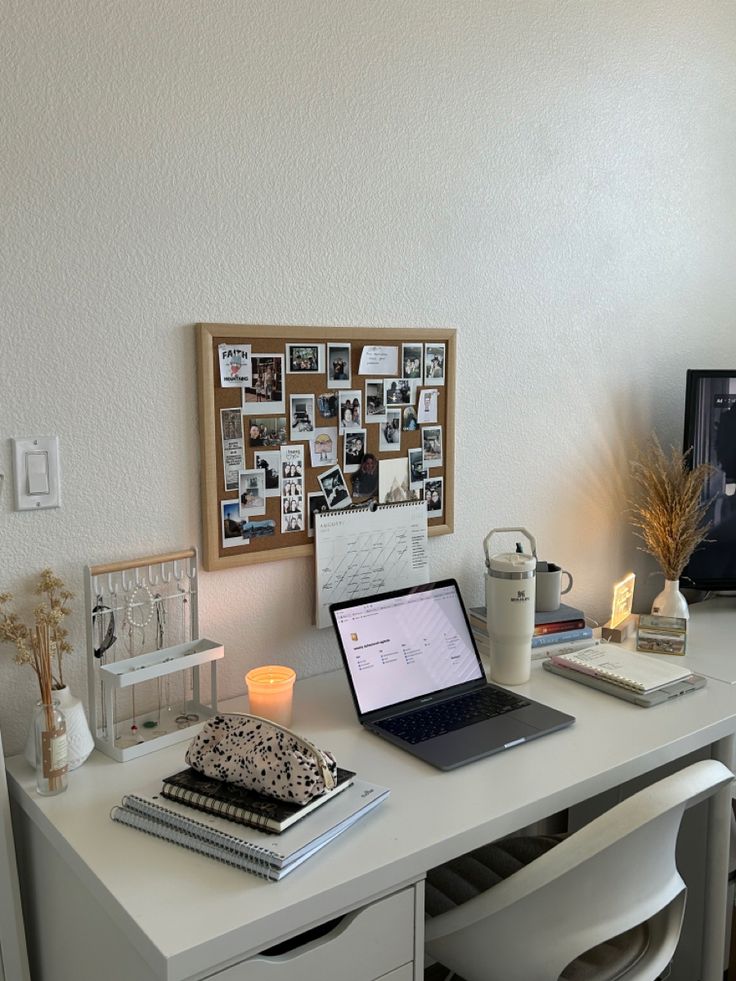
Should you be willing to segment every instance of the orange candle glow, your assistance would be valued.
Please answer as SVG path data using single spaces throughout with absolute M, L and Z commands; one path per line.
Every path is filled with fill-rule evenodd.
M 295 671 L 287 666 L 268 665 L 250 670 L 245 676 L 245 680 L 248 692 L 250 713 L 273 721 L 286 726 L 291 725 L 293 687 L 296 677 Z

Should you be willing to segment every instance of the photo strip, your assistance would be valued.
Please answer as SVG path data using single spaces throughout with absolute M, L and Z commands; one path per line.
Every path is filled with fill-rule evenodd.
M 288 445 L 281 448 L 281 459 L 282 463 L 281 474 L 282 479 L 281 490 L 281 533 L 287 533 L 304 531 L 305 527 L 304 512 L 305 505 L 304 484 L 304 445 Z

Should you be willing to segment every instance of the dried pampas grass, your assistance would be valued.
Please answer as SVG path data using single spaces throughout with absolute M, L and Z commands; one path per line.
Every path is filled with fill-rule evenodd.
M 655 558 L 667 580 L 678 580 L 695 549 L 705 539 L 709 526 L 706 516 L 708 503 L 701 500 L 704 484 L 713 469 L 708 463 L 690 469 L 688 465 L 689 452 L 682 455 L 673 445 L 669 456 L 664 452 L 656 435 L 652 434 L 647 445 L 629 465 L 635 486 L 630 505 L 636 535 L 645 543 L 640 548 Z

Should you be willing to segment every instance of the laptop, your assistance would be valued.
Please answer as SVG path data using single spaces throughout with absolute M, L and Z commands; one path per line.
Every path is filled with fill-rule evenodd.
M 574 717 L 496 685 L 488 684 L 456 580 L 445 580 L 331 604 L 330 610 L 360 724 L 374 733 L 441 770 L 449 770 L 572 725 Z

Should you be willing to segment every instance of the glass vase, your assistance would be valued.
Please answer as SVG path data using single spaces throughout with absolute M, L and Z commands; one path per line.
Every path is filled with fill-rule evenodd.
M 59 707 L 59 701 L 53 699 L 52 703 L 38 702 L 35 710 L 34 721 L 36 756 L 36 782 L 37 792 L 43 796 L 51 796 L 61 793 L 67 789 L 68 753 L 65 717 Z

